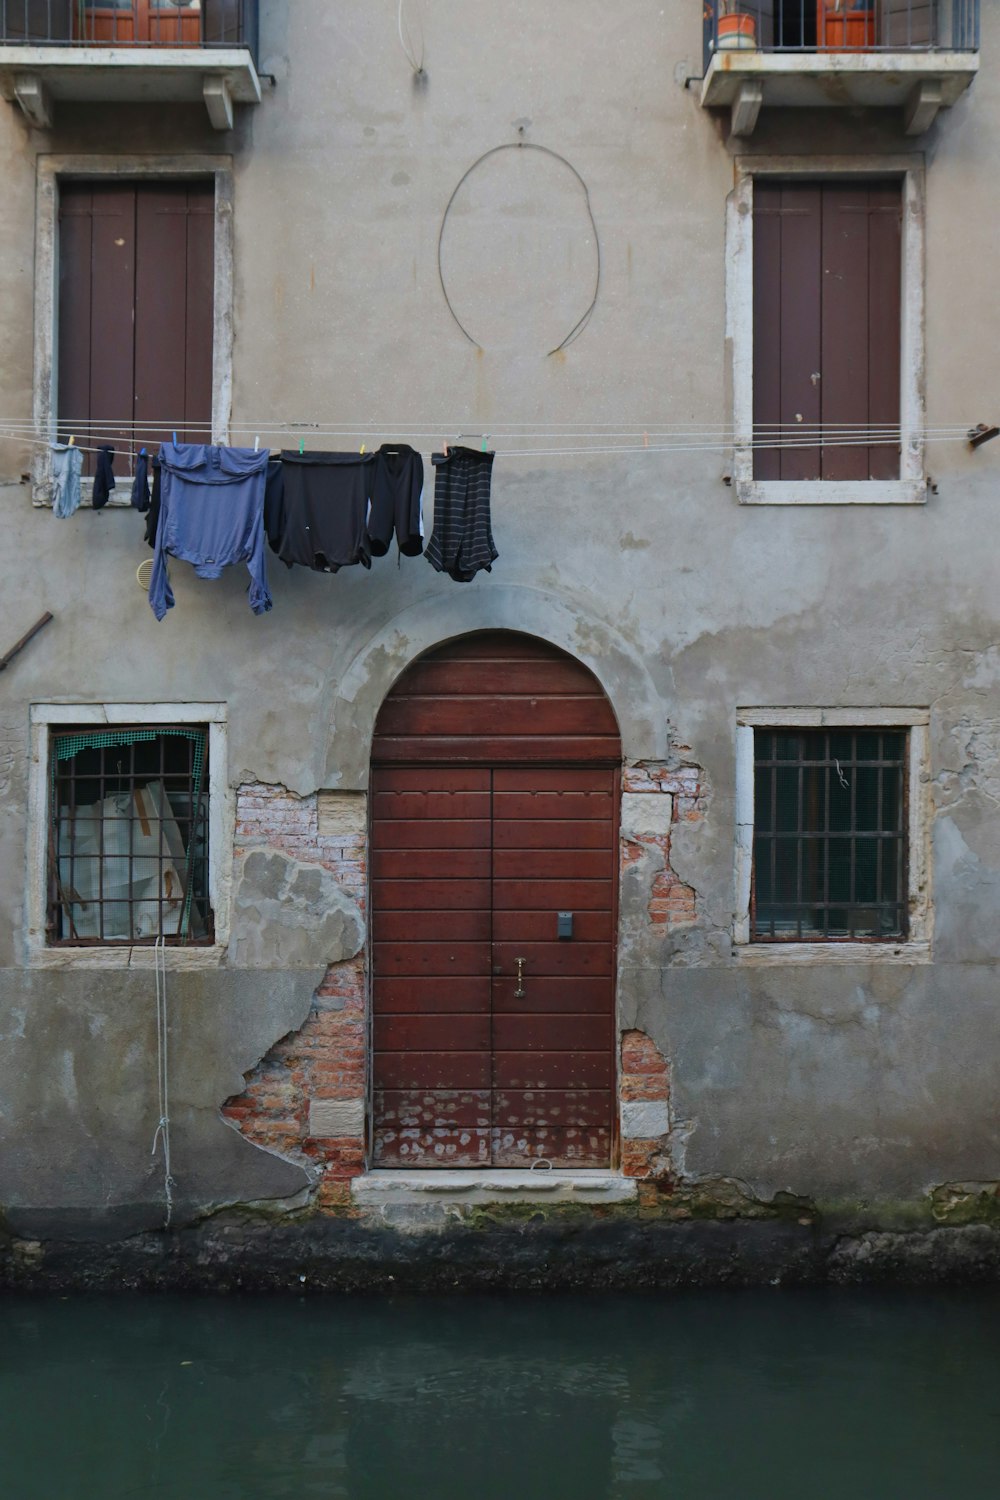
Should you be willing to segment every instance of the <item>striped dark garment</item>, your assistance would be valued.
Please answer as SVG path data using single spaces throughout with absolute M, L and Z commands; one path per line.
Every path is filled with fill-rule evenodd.
M 458 447 L 445 454 L 432 453 L 432 464 L 435 468 L 435 485 L 433 530 L 424 555 L 436 570 L 445 572 L 457 582 L 471 581 L 479 570 L 491 571 L 491 565 L 499 556 L 492 537 L 490 513 L 491 478 L 494 454 Z

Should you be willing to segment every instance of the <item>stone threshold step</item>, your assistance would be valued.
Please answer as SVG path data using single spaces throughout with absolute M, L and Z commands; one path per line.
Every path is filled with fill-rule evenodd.
M 588 1170 L 443 1170 L 430 1171 L 408 1170 L 374 1170 L 352 1181 L 352 1195 L 359 1203 L 377 1204 L 455 1200 L 464 1203 L 513 1202 L 622 1202 L 634 1200 L 638 1194 L 635 1181 L 613 1172 Z

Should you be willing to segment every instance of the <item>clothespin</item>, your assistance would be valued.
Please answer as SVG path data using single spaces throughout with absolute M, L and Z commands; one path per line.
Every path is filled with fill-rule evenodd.
M 301 436 L 299 446 L 299 454 L 302 455 L 304 454 L 304 437 Z
M 177 433 L 175 429 L 173 432 L 173 445 L 177 447 Z
M 365 453 L 366 446 L 363 441 L 360 446 L 360 454 L 362 457 Z
M 487 434 L 483 434 L 482 438 L 481 449 L 482 453 L 486 453 L 487 449 Z
M 69 438 L 69 446 L 75 445 L 75 435 L 71 434 Z
M 257 452 L 259 451 L 259 446 L 260 442 L 259 435 L 255 435 L 254 446 L 254 451 Z
M 442 448 L 444 457 L 447 459 L 449 454 L 449 446 L 447 440 L 442 440 Z
M 649 448 L 649 443 L 648 432 L 644 432 L 643 437 L 643 444 L 644 448 Z

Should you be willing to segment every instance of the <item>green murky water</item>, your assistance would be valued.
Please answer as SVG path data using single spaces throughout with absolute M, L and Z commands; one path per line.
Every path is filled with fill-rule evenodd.
M 269 1500 L 275 1497 L 470 1500 L 657 1496 L 686 1500 L 996 1500 L 1000 1492 L 1000 1290 L 913 1293 L 758 1291 L 627 1297 L 363 1299 L 9 1298 L 0 1301 L 0 1497 L 13 1500 Z

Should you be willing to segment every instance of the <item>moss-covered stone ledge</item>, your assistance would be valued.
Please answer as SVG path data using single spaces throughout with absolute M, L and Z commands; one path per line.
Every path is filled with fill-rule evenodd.
M 982 1223 L 843 1232 L 789 1203 L 724 1217 L 676 1217 L 645 1195 L 627 1204 L 523 1203 L 472 1204 L 465 1216 L 436 1226 L 430 1233 L 367 1221 L 355 1207 L 337 1215 L 312 1208 L 281 1217 L 268 1210 L 226 1210 L 178 1231 L 145 1232 L 113 1242 L 23 1239 L 0 1228 L 0 1286 L 39 1292 L 148 1290 L 346 1292 L 501 1290 L 660 1289 L 716 1285 L 951 1284 L 994 1282 L 1000 1279 L 1000 1226 Z

